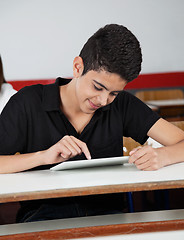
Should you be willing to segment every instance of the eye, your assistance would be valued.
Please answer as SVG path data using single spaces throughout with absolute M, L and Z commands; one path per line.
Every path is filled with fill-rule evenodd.
M 95 84 L 94 86 L 95 90 L 100 91 L 102 90 L 102 88 L 98 88 Z

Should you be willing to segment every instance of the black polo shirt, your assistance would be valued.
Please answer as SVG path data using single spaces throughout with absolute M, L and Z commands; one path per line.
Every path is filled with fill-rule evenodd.
M 142 144 L 147 140 L 147 133 L 150 128 L 159 118 L 154 112 L 138 99 L 126 91 L 120 92 L 112 104 L 97 110 L 89 123 L 82 132 L 81 134 L 78 134 L 75 129 L 60 109 L 60 104 L 59 85 L 67 84 L 70 80 L 66 79 L 58 78 L 55 84 L 43 85 L 35 85 L 24 88 L 12 97 L 4 109 L 0 117 L 0 154 L 3 155 L 15 154 L 16 152 L 25 153 L 29 153 L 47 149 L 66 135 L 72 135 L 85 142 L 87 145 L 91 154 L 92 158 L 99 158 L 104 157 L 119 156 L 123 155 L 123 144 L 122 136 L 130 136 L 134 139 Z M 74 160 L 84 158 L 85 160 L 85 155 L 74 157 Z
M 89 123 L 79 135 L 60 109 L 60 102 L 59 85 L 67 84 L 70 80 L 58 78 L 55 84 L 43 85 L 35 85 L 23 88 L 19 92 L 12 96 L 10 100 L 2 112 L 0 119 L 0 155 L 6 155 L 15 154 L 16 152 L 25 153 L 29 153 L 47 149 L 66 135 L 72 135 L 86 143 L 93 158 L 109 157 L 114 156 L 119 156 L 123 155 L 123 140 L 122 136 L 130 136 L 134 139 L 142 144 L 147 140 L 147 133 L 150 128 L 160 117 L 138 99 L 126 91 L 122 91 L 110 105 L 97 110 Z M 106 195 L 102 195 L 81 197 L 25 201 L 21 203 L 21 208 L 18 215 L 18 221 L 28 213 L 34 209 L 38 209 L 41 205 L 46 204 L 50 206 L 61 204 L 62 205 L 66 203 L 74 201 L 86 206 L 90 204 L 91 208 L 102 208 L 116 210 L 123 209 L 123 198 L 122 194 L 110 194 Z M 71 160 L 85 159 L 84 154 Z M 35 169 L 41 169 L 50 168 L 51 165 L 38 167 Z

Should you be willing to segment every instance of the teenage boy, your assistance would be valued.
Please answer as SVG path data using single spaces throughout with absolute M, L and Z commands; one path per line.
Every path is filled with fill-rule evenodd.
M 177 128 L 160 117 L 136 97 L 123 90 L 127 83 L 135 79 L 140 74 L 142 58 L 140 45 L 137 39 L 126 27 L 115 24 L 110 24 L 100 29 L 86 42 L 79 55 L 73 60 L 73 76 L 72 80 L 58 78 L 55 84 L 47 85 L 36 85 L 24 88 L 14 95 L 4 109 L 0 118 L 0 173 L 7 173 L 19 172 L 30 169 L 47 169 L 57 163 L 70 159 L 74 160 L 107 157 L 123 156 L 123 136 L 129 136 L 142 144 L 150 137 L 161 143 L 164 147 L 154 149 L 148 146 L 131 150 L 129 161 L 142 170 L 155 170 L 167 165 L 179 162 L 184 160 L 184 132 Z M 52 199 L 22 202 L 22 206 L 16 219 L 21 222 L 81 216 L 123 212 L 123 194 L 107 194 L 94 196 Z M 14 155 L 17 151 L 21 155 Z

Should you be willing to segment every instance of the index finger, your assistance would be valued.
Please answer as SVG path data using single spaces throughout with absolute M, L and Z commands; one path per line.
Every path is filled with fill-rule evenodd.
M 87 146 L 86 143 L 85 143 L 78 139 L 72 136 L 71 136 L 74 141 L 80 148 L 85 155 L 88 160 L 91 159 L 91 155 Z
M 134 153 L 136 153 L 143 147 L 139 146 L 138 147 L 131 150 L 129 154 L 130 155 L 129 159 L 129 163 L 134 163 L 139 157 L 138 158 L 137 154 Z

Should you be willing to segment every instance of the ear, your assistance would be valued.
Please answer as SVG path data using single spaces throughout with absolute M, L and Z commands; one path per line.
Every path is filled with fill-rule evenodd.
M 73 62 L 73 76 L 76 78 L 80 77 L 82 74 L 84 67 L 83 61 L 81 57 L 77 56 L 77 58 L 76 56 Z

